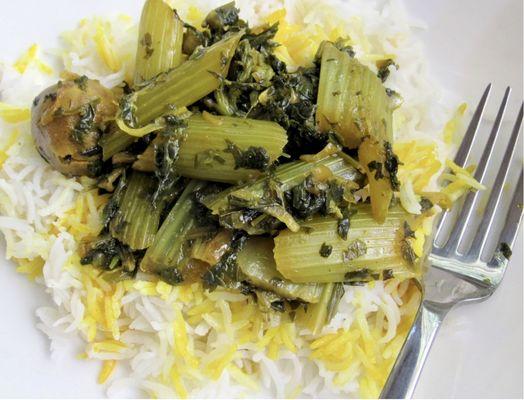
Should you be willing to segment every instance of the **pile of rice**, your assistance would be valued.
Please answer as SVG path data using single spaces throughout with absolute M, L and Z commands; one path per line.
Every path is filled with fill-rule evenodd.
M 137 36 L 136 20 L 125 15 L 112 18 L 94 18 L 82 20 L 75 31 L 63 33 L 62 48 L 46 61 L 35 44 L 14 63 L 0 64 L 0 229 L 5 239 L 6 257 L 17 264 L 17 270 L 45 287 L 54 305 L 37 309 L 38 327 L 51 339 L 51 351 L 75 335 L 86 341 L 82 357 L 101 360 L 100 383 L 106 384 L 108 396 L 121 396 L 137 392 L 156 397 L 377 397 L 400 348 L 420 300 L 420 293 L 408 282 L 374 282 L 362 287 L 347 287 L 336 316 L 316 337 L 297 326 L 284 314 L 262 314 L 252 301 L 240 294 L 222 290 L 206 293 L 199 284 L 176 287 L 163 283 L 136 280 L 110 284 L 99 276 L 99 271 L 80 265 L 76 245 L 84 238 L 95 235 L 100 228 L 99 214 L 108 198 L 98 194 L 88 179 L 68 179 L 48 166 L 37 153 L 30 132 L 30 106 L 35 95 L 59 79 L 59 70 L 49 66 L 58 61 L 61 68 L 99 80 L 110 88 L 132 75 Z M 465 107 L 456 108 L 445 104 L 440 91 L 429 75 L 420 44 L 412 36 L 412 29 L 421 26 L 408 18 L 399 1 L 346 0 L 243 0 L 237 2 L 242 16 L 255 26 L 262 23 L 280 21 L 278 55 L 292 68 L 310 62 L 321 40 L 349 36 L 360 60 L 372 66 L 377 59 L 393 57 L 401 69 L 392 72 L 387 85 L 402 94 L 405 103 L 395 114 L 396 150 L 405 164 L 399 173 L 405 190 L 402 203 L 409 209 L 409 200 L 435 184 L 435 176 L 441 170 Z M 188 22 L 198 25 L 209 9 L 220 4 L 217 0 L 172 4 Z M 424 235 L 420 233 L 415 251 L 421 254 Z

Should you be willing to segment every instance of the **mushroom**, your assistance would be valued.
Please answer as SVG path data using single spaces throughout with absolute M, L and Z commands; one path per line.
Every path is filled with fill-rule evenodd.
M 70 74 L 67 80 L 61 81 L 46 89 L 34 99 L 32 111 L 32 133 L 38 150 L 41 156 L 57 170 L 68 176 L 80 176 L 84 175 L 95 177 L 101 172 L 102 162 L 102 156 L 101 149 L 98 143 L 100 137 L 111 121 L 115 119 L 118 109 L 118 93 L 101 85 L 99 81 L 86 78 L 88 77 Z

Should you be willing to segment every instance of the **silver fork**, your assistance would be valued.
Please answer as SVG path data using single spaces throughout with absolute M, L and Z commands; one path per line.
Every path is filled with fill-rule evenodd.
M 471 193 L 466 197 L 457 219 L 453 223 L 449 212 L 444 214 L 437 225 L 435 238 L 431 252 L 428 257 L 429 267 L 421 283 L 423 299 L 412 327 L 385 385 L 381 393 L 381 398 L 411 398 L 428 353 L 443 319 L 452 308 L 459 304 L 485 300 L 493 294 L 504 276 L 509 256 L 507 252 L 512 247 L 516 237 L 522 215 L 523 181 L 523 173 L 521 168 L 520 174 L 503 229 L 498 240 L 499 245 L 490 258 L 483 257 L 483 253 L 494 230 L 494 215 L 501 201 L 512 158 L 515 151 L 523 117 L 523 105 L 521 107 L 480 224 L 469 249 L 458 251 L 464 243 L 471 226 L 473 207 L 481 192 Z M 454 160 L 459 166 L 463 166 L 468 158 L 491 90 L 491 83 L 484 92 Z M 504 115 L 510 92 L 509 86 L 506 91 L 474 177 L 480 182 L 484 181 L 487 169 Z M 444 231 L 443 227 L 451 227 L 449 238 L 441 245 L 436 245 L 436 240 Z

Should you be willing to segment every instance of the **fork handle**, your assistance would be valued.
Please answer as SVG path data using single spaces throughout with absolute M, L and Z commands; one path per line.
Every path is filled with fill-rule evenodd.
M 423 301 L 418 311 L 415 320 L 403 346 L 391 371 L 387 381 L 381 393 L 381 398 L 390 399 L 411 398 L 422 369 L 434 339 L 447 310 L 438 309 Z

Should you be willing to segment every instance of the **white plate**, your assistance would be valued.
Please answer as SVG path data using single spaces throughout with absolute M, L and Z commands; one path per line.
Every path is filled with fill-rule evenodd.
M 500 397 L 523 397 L 523 360 L 522 231 L 508 271 L 498 292 L 485 303 L 458 308 L 448 315 L 433 347 L 416 392 L 416 397 Z M 510 85 L 515 89 L 507 116 L 513 120 L 522 99 L 522 0 L 460 0 L 407 0 L 408 8 L 414 16 L 427 22 L 429 29 L 418 33 L 426 43 L 431 69 L 445 87 L 473 106 L 487 82 L 493 82 L 495 86 L 486 119 L 492 118 L 505 86 Z M 63 357 L 51 361 L 48 349 L 49 343 L 35 327 L 34 309 L 48 302 L 43 290 L 15 272 L 11 264 L 0 260 L 0 313 L 2 320 L 0 327 L 0 397 L 101 397 L 104 389 L 96 384 L 99 363 L 74 360 L 73 353 L 81 351 L 74 342 L 64 345 Z M 13 59 L 35 41 L 45 47 L 54 45 L 58 32 L 74 27 L 77 20 L 88 15 L 126 12 L 137 17 L 142 1 L 98 0 L 85 1 L 47 0 L 5 1 L 1 3 L 0 24 L 0 59 Z M 510 124 L 503 126 L 504 136 L 507 140 Z M 520 151 L 517 164 L 522 165 L 522 155 Z

